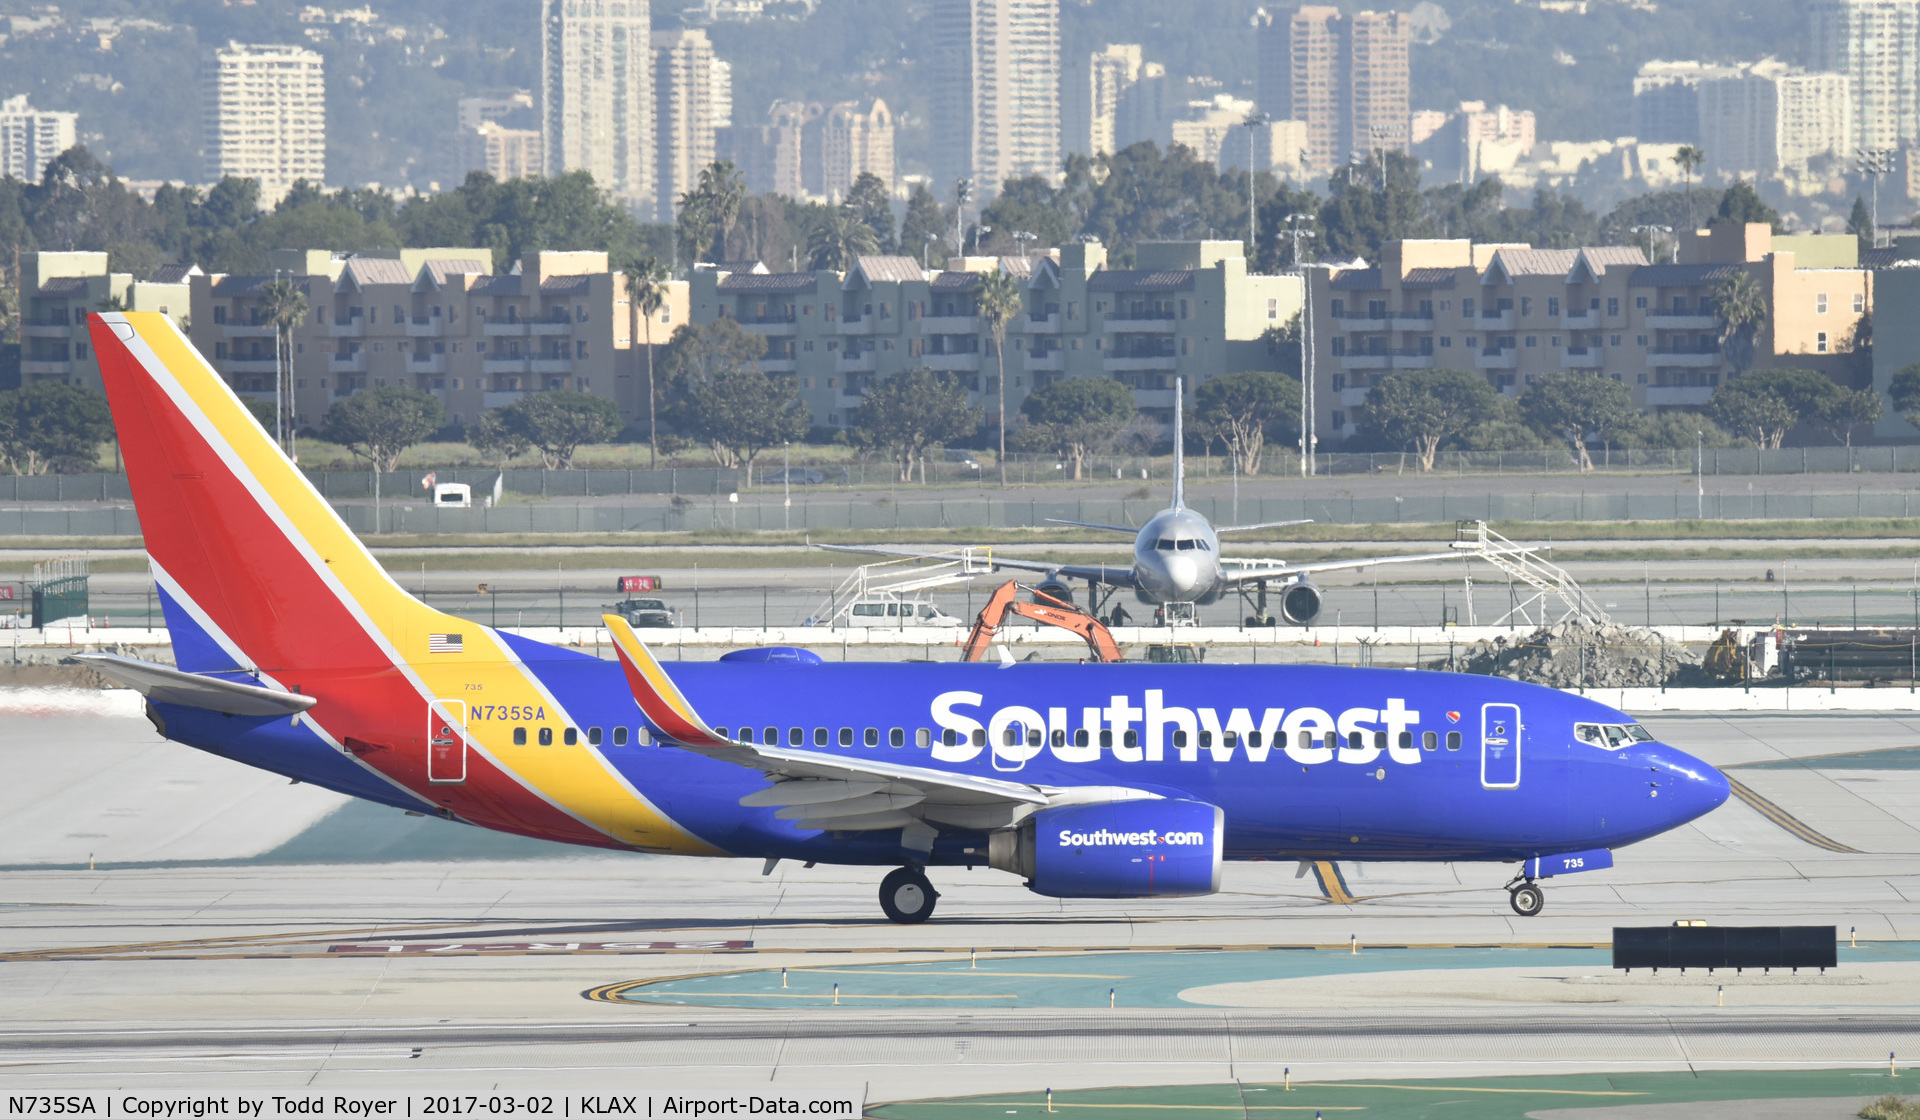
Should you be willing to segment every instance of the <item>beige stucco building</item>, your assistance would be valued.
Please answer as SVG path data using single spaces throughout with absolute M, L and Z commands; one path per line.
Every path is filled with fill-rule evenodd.
M 20 280 L 23 303 L 21 382 L 50 381 L 98 389 L 103 387 L 87 321 L 88 313 L 105 309 L 111 299 L 127 310 L 165 313 L 179 323 L 189 314 L 189 279 L 201 274 L 197 266 L 165 265 L 147 280 L 135 280 L 130 274 L 110 272 L 107 252 L 37 252 L 20 254 Z
M 1720 225 L 1682 237 L 1676 263 L 1649 263 L 1637 248 L 1533 249 L 1523 245 L 1475 245 L 1461 239 L 1389 242 L 1377 267 L 1310 270 L 1318 427 L 1324 439 L 1351 435 L 1372 380 L 1394 370 L 1448 368 L 1478 370 L 1501 392 L 1516 396 L 1539 377 L 1569 369 L 1596 372 L 1629 386 L 1636 406 L 1648 411 L 1700 410 L 1732 368 L 1721 348 L 1713 286 L 1741 270 L 1760 282 L 1768 307 L 1767 321 L 1755 337 L 1752 368 L 1795 366 L 1816 369 L 1849 386 L 1857 376 L 1853 336 L 1871 307 L 1871 273 L 1857 267 L 1857 242 L 1850 236 L 1774 236 L 1766 224 Z

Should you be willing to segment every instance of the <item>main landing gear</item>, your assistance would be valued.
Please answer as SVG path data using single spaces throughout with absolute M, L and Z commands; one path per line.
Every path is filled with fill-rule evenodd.
M 1531 917 L 1540 913 L 1544 905 L 1544 891 L 1531 879 L 1521 880 L 1517 878 L 1507 885 L 1512 909 L 1520 916 Z
M 883 879 L 879 892 L 880 905 L 889 920 L 896 923 L 911 924 L 925 921 L 933 911 L 939 896 L 922 870 L 917 865 L 896 868 Z

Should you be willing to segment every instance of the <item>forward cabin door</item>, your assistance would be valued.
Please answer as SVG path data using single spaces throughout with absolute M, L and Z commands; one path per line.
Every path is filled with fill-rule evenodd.
M 464 731 L 468 707 L 462 700 L 435 700 L 429 707 L 428 766 L 428 781 L 435 784 L 459 784 L 465 782 L 467 766 L 467 746 Z
M 1482 737 L 1481 782 L 1485 789 L 1510 789 L 1519 787 L 1521 774 L 1522 730 L 1520 709 L 1516 704 L 1484 704 L 1482 712 Z

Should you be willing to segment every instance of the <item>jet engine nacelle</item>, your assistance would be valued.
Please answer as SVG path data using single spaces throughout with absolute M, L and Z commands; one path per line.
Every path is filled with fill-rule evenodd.
M 1321 610 L 1323 597 L 1319 587 L 1303 580 L 1287 587 L 1282 593 L 1280 599 L 1280 614 L 1290 625 L 1309 625 Z
M 1074 602 L 1072 589 L 1066 581 L 1055 574 L 1050 574 L 1035 585 L 1036 590 L 1070 604 Z
M 1192 800 L 1158 799 L 1060 807 L 1038 811 L 1015 828 L 995 832 L 989 835 L 989 866 L 1027 877 L 1029 890 L 1051 897 L 1106 898 L 1177 897 L 1209 894 L 1219 890 L 1224 814 L 1218 806 Z

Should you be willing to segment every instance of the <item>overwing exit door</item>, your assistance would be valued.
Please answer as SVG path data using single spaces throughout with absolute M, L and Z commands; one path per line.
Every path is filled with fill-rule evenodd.
M 467 713 L 467 704 L 460 700 L 435 700 L 429 707 L 428 766 L 428 781 L 435 784 L 458 784 L 465 782 L 467 765 L 467 748 L 464 730 Z
M 1481 780 L 1483 787 L 1495 789 L 1518 788 L 1521 774 L 1522 729 L 1520 708 L 1511 704 L 1485 704 L 1482 711 L 1482 741 Z

